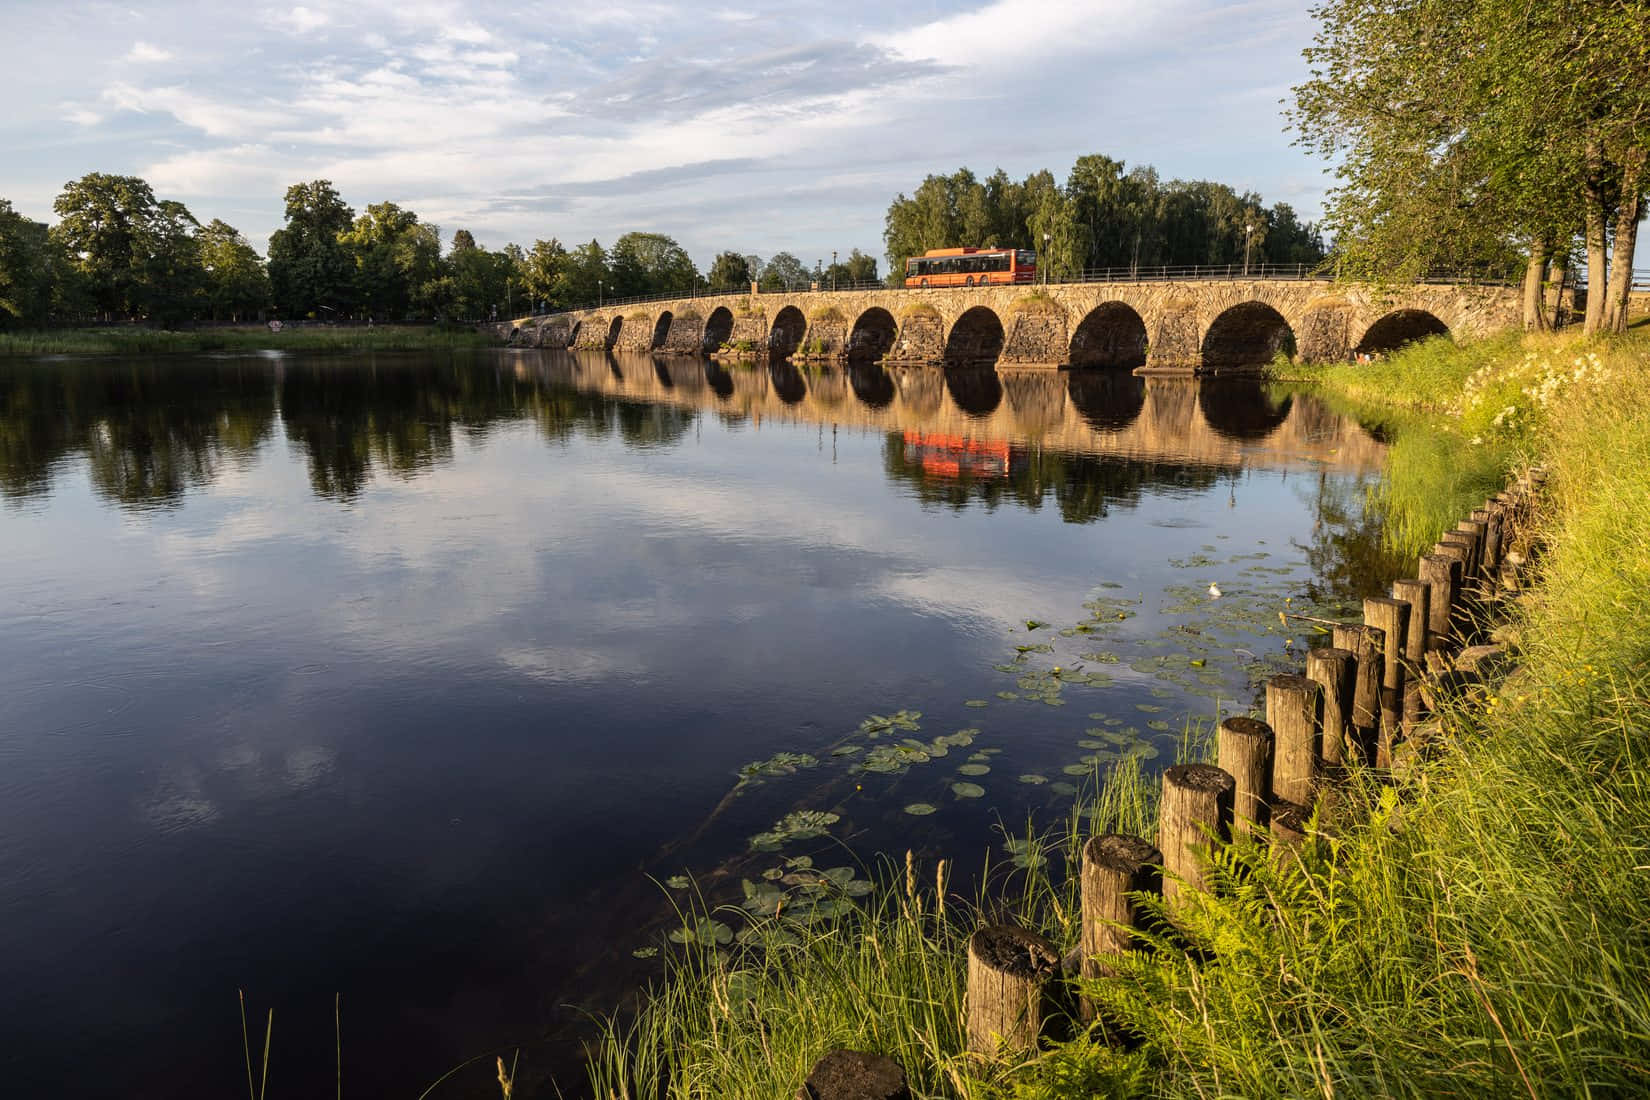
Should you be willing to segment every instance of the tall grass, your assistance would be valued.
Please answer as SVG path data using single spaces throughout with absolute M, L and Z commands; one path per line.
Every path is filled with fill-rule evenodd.
M 132 326 L 125 328 L 0 332 L 0 357 L 56 355 L 99 356 L 278 350 L 314 353 L 323 352 L 433 350 L 488 346 L 491 342 L 472 330 L 429 326 L 319 327 L 290 328 L 274 334 L 265 327 L 195 329 L 174 331 Z
M 1500 453 L 1545 461 L 1553 476 L 1538 583 L 1518 611 L 1522 666 L 1500 686 L 1441 714 L 1430 752 L 1396 776 L 1356 775 L 1296 856 L 1240 840 L 1218 856 L 1214 891 L 1109 978 L 1084 985 L 1111 1024 L 1134 1037 L 1121 1049 L 1082 1034 L 1020 1064 L 988 1063 L 963 1054 L 963 949 L 971 929 L 1005 910 L 1068 949 L 1076 940 L 1072 869 L 1084 837 L 1112 827 L 1152 835 L 1155 784 L 1135 767 L 1114 770 L 1053 837 L 1012 840 L 1016 866 L 968 905 L 890 867 L 867 905 L 807 923 L 760 917 L 732 950 L 702 942 L 671 955 L 666 979 L 627 1024 L 612 1023 L 592 1054 L 591 1085 L 602 1099 L 791 1096 L 815 1058 L 837 1045 L 890 1053 L 908 1067 L 916 1096 L 1064 1100 L 1105 1096 L 1641 1096 L 1650 1075 L 1650 581 L 1650 399 L 1638 383 L 1650 361 L 1650 340 L 1594 349 L 1606 366 L 1521 425 Z M 1513 339 L 1452 352 L 1442 345 L 1404 355 L 1355 380 L 1362 401 L 1430 418 L 1431 431 L 1461 433 L 1468 379 L 1530 349 Z M 1418 457 L 1388 470 L 1396 495 L 1429 491 Z M 1543 341 L 1538 354 L 1571 356 L 1574 345 Z M 1376 377 L 1409 388 L 1383 398 Z M 1207 752 L 1190 738 L 1182 756 Z

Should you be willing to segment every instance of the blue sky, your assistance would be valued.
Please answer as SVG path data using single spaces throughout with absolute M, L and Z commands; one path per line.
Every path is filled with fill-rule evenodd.
M 794 252 L 807 264 L 857 246 L 882 258 L 881 224 L 890 199 L 932 172 L 1002 167 L 1015 177 L 1049 166 L 1063 179 L 1074 158 L 1090 151 L 1156 167 L 1165 178 L 1216 178 L 1317 217 L 1326 180 L 1318 162 L 1290 145 L 1278 103 L 1305 73 L 1300 56 L 1314 29 L 1303 0 L 971 0 L 967 2 L 705 3 L 448 3 L 423 0 L 310 0 L 302 5 L 165 0 L 132 5 L 7 0 L 0 77 L 9 109 L 0 121 L 0 195 L 40 220 L 65 182 L 93 170 L 145 176 L 160 196 L 183 200 L 202 221 L 221 216 L 261 249 L 280 219 L 287 184 L 328 177 L 355 208 L 390 198 L 450 232 L 464 226 L 489 247 L 553 236 L 570 243 L 641 229 L 674 235 L 704 267 L 717 251 Z

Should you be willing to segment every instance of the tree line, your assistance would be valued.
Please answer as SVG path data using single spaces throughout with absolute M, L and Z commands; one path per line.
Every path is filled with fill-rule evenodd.
M 481 248 L 470 231 L 458 229 L 444 250 L 439 228 L 392 201 L 370 204 L 358 215 L 326 179 L 294 184 L 285 193 L 284 225 L 270 236 L 267 260 L 235 228 L 216 218 L 203 226 L 181 202 L 159 198 L 140 177 L 93 173 L 67 184 L 54 203 L 56 225 L 33 221 L 0 198 L 0 326 L 26 326 L 81 320 L 142 320 L 165 325 L 201 320 L 242 321 L 267 318 L 338 320 L 478 319 L 592 304 L 600 300 L 711 289 L 747 291 L 753 282 L 770 291 L 809 285 L 861 283 L 877 279 L 877 261 L 856 248 L 827 266 L 819 259 L 811 270 L 788 251 L 767 258 L 725 250 L 703 274 L 676 240 L 659 233 L 627 232 L 608 249 L 595 240 L 569 248 L 556 239 L 538 240 L 527 250 L 513 243 L 497 251 Z
M 1150 165 L 1127 169 L 1124 162 L 1094 153 L 1077 158 L 1062 186 L 1051 171 L 1041 170 L 1017 182 L 1000 168 L 982 180 L 966 167 L 948 175 L 928 175 L 909 197 L 900 192 L 887 209 L 884 237 L 893 283 L 901 283 L 906 259 L 931 249 L 964 246 L 1011 247 L 1038 251 L 1040 268 L 1056 279 L 1069 278 L 1087 269 L 1266 263 L 1315 265 L 1325 258 L 1325 247 L 1317 225 L 1302 223 L 1287 202 L 1266 206 L 1260 196 L 1211 181 L 1163 181 Z
M 1405 277 L 1433 268 L 1510 261 L 1523 262 L 1525 327 L 1548 326 L 1545 285 L 1582 261 L 1586 269 L 1585 332 L 1625 330 L 1637 234 L 1650 186 L 1650 9 L 1635 0 L 1325 0 L 1312 10 L 1320 29 L 1306 55 L 1311 77 L 1295 89 L 1290 116 L 1300 143 L 1332 161 L 1337 182 L 1327 201 L 1326 220 L 1346 272 L 1369 278 Z

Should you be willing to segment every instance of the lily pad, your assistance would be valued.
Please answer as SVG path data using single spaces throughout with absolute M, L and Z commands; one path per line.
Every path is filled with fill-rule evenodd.
M 971 708 L 983 708 L 990 705 L 988 700 L 982 699 L 971 699 L 964 702 L 964 706 Z
M 983 787 L 977 784 L 969 782 L 956 782 L 951 785 L 952 792 L 960 799 L 973 799 L 983 797 L 985 791 Z
M 632 951 L 632 956 L 639 959 L 648 959 L 658 956 L 658 947 L 648 946 L 646 947 L 637 948 Z
M 675 890 L 680 890 L 687 889 L 690 885 L 690 881 L 685 875 L 675 875 L 665 879 L 665 885 L 669 888 Z
M 907 804 L 904 808 L 905 813 L 915 816 L 926 816 L 935 813 L 938 808 L 930 803 L 919 803 Z
M 960 766 L 957 770 L 959 774 L 970 776 L 981 776 L 989 773 L 991 769 L 988 765 L 980 763 L 971 763 Z
M 1020 775 L 1018 778 L 1021 783 L 1032 785 L 1041 785 L 1048 782 L 1047 778 L 1041 774 L 1030 773 Z

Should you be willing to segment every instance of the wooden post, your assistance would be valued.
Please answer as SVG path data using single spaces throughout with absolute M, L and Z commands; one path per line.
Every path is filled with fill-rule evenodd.
M 1351 720 L 1354 700 L 1356 658 L 1352 652 L 1338 648 L 1324 647 L 1309 651 L 1306 662 L 1306 677 L 1319 685 L 1322 704 L 1320 752 L 1326 768 L 1337 768 L 1346 765 L 1352 757 Z
M 796 1100 L 912 1100 L 905 1071 L 894 1059 L 885 1056 L 839 1049 L 828 1053 L 816 1063 L 805 1083 L 796 1093 Z
M 1469 591 L 1475 591 L 1482 576 L 1484 542 L 1486 530 L 1486 525 L 1478 521 L 1470 520 L 1463 520 L 1458 522 L 1455 533 L 1465 535 L 1469 540 L 1471 552 L 1470 563 L 1467 572 L 1468 580 L 1466 586 Z
M 1483 572 L 1486 578 L 1493 578 L 1498 571 L 1501 527 L 1499 508 L 1486 500 L 1486 507 L 1472 511 L 1470 518 L 1486 523 L 1483 559 Z
M 1208 877 L 1205 854 L 1211 843 L 1226 840 L 1229 836 L 1235 780 L 1223 770 L 1207 764 L 1179 764 L 1164 771 L 1159 820 L 1158 846 L 1164 858 L 1162 887 L 1166 905 L 1172 910 L 1188 900 L 1186 892 L 1208 889 Z
M 1289 803 L 1277 802 L 1271 808 L 1271 832 L 1273 844 L 1279 848 L 1290 849 L 1298 848 L 1305 838 L 1305 826 L 1311 815 L 1304 807 Z
M 1140 915 L 1131 894 L 1161 891 L 1162 853 L 1145 839 L 1123 834 L 1108 834 L 1091 838 L 1083 848 L 1081 868 L 1081 974 L 1087 978 L 1097 978 L 1111 973 L 1105 959 L 1138 949 L 1139 944 L 1129 930 L 1140 927 Z M 1097 1009 L 1087 997 L 1079 1004 L 1083 1021 L 1092 1021 Z
M 1393 598 L 1409 603 L 1411 608 L 1403 650 L 1406 671 L 1403 702 L 1404 721 L 1407 727 L 1420 719 L 1424 712 L 1418 681 L 1424 670 L 1430 618 L 1430 587 L 1425 581 L 1414 579 L 1399 579 L 1392 584 Z
M 1317 684 L 1304 676 L 1278 675 L 1270 678 L 1266 685 L 1266 714 L 1276 740 L 1272 788 L 1277 798 L 1303 806 L 1311 805 L 1317 779 L 1320 745 L 1321 703 Z
M 1458 573 L 1460 578 L 1452 594 L 1452 602 L 1450 608 L 1450 624 L 1447 634 L 1451 641 L 1465 644 L 1470 635 L 1471 611 L 1469 606 L 1472 587 L 1470 580 L 1469 565 L 1471 558 L 1470 545 L 1467 537 L 1458 533 L 1446 534 L 1435 547 L 1435 552 L 1453 559 L 1452 573 Z
M 1266 824 L 1266 808 L 1271 796 L 1274 748 L 1274 731 L 1264 722 L 1240 716 L 1223 719 L 1217 728 L 1217 758 L 1219 767 L 1234 779 L 1233 831 L 1252 832 L 1263 830 Z
M 1427 631 L 1429 639 L 1436 639 L 1441 643 L 1450 637 L 1450 615 L 1459 581 L 1459 574 L 1453 558 L 1440 552 L 1420 556 L 1420 578 L 1427 586 L 1429 591 L 1427 621 Z
M 1366 625 L 1338 625 L 1333 628 L 1332 638 L 1335 648 L 1347 650 L 1355 655 L 1354 698 L 1351 721 L 1361 763 L 1372 766 L 1378 730 L 1381 680 L 1384 670 L 1380 632 Z
M 1393 742 L 1400 736 L 1403 710 L 1404 670 L 1404 649 L 1408 635 L 1411 606 L 1403 601 L 1382 597 L 1371 597 L 1364 600 L 1365 624 L 1380 630 L 1382 638 L 1381 720 L 1375 755 L 1375 767 L 1390 768 Z
M 1055 947 L 1040 935 L 1012 926 L 992 925 L 977 930 L 969 940 L 967 978 L 968 1044 L 972 1052 L 993 1057 L 1002 1046 L 1017 1054 L 1035 1050 L 1050 1012 L 1050 982 L 1059 973 L 1060 959 Z

